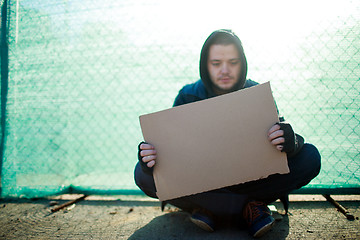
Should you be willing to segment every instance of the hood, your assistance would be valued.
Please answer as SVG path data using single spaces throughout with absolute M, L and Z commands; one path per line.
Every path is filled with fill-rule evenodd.
M 242 44 L 240 40 L 231 30 L 221 29 L 222 30 L 217 30 L 212 33 L 207 39 L 204 44 L 201 51 L 200 60 L 200 76 L 203 83 L 205 87 L 209 94 L 209 98 L 215 96 L 213 88 L 213 84 L 210 79 L 207 66 L 207 62 L 209 49 L 211 45 L 216 44 L 235 44 L 239 52 L 240 59 L 241 63 L 241 72 L 239 78 L 239 80 L 235 86 L 229 91 L 235 91 L 243 88 L 245 84 L 246 80 L 247 70 L 247 63 Z

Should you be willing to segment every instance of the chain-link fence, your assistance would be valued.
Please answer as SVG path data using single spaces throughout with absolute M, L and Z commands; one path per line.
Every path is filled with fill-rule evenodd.
M 259 82 L 270 81 L 279 110 L 292 125 L 294 129 L 320 150 L 323 164 L 321 174 L 298 193 L 359 193 L 360 187 L 360 112 L 360 65 L 360 4 L 355 1 L 262 1 L 248 2 L 224 0 L 220 7 L 217 2 L 205 1 L 128 0 L 116 1 L 66 0 L 9 0 L 2 2 L 2 40 L 2 50 L 8 45 L 8 58 L 2 53 L 2 122 L 3 138 L 1 178 L 2 196 L 16 196 L 35 197 L 68 192 L 103 194 L 138 193 L 133 180 L 133 169 L 137 160 L 137 145 L 142 139 L 138 116 L 171 107 L 178 90 L 185 84 L 199 79 L 198 63 L 201 46 L 211 32 L 219 28 L 232 28 L 242 39 L 249 66 L 248 77 Z

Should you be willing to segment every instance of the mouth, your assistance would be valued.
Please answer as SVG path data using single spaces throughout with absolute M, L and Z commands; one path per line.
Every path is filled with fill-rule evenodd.
M 227 77 L 223 78 L 222 79 L 221 77 L 220 82 L 225 83 L 229 83 L 231 80 L 231 78 Z

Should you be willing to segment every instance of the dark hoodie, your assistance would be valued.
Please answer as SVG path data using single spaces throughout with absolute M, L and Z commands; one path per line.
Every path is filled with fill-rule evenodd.
M 211 45 L 218 44 L 226 45 L 233 44 L 237 47 L 239 54 L 241 65 L 241 70 L 240 75 L 238 81 L 234 86 L 229 92 L 237 91 L 238 90 L 256 85 L 257 83 L 250 80 L 246 80 L 247 70 L 247 63 L 242 44 L 239 38 L 230 30 L 223 29 L 214 31 L 207 39 L 204 44 L 201 51 L 200 58 L 200 75 L 201 79 L 194 83 L 186 85 L 180 90 L 178 95 L 176 98 L 173 106 L 176 106 L 205 99 L 210 98 L 216 96 L 214 92 L 214 85 L 210 79 L 207 64 L 209 49 Z
M 205 42 L 201 51 L 200 60 L 200 75 L 201 79 L 191 84 L 185 85 L 180 91 L 174 102 L 173 106 L 177 106 L 210 98 L 216 96 L 213 89 L 213 85 L 210 79 L 207 67 L 208 52 L 211 45 L 216 44 L 222 44 L 226 45 L 231 44 L 235 44 L 238 50 L 241 61 L 241 71 L 238 82 L 230 92 L 231 92 L 257 85 L 258 83 L 252 80 L 246 79 L 247 71 L 247 63 L 243 48 L 240 39 L 230 30 L 217 30 L 210 35 Z M 294 133 L 290 125 L 286 123 L 278 123 L 284 132 L 285 142 L 283 151 L 287 153 L 289 158 L 295 155 L 301 150 L 305 140 L 299 135 Z M 138 147 L 138 159 L 144 172 L 148 174 L 152 174 L 153 169 L 148 167 L 142 160 L 142 156 L 140 154 L 141 149 L 140 148 L 141 142 Z

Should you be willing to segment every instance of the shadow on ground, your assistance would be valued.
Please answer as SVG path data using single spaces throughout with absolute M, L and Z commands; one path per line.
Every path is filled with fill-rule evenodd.
M 189 214 L 185 212 L 180 211 L 178 212 L 172 212 L 156 217 L 143 227 L 136 231 L 129 238 L 129 240 L 148 239 L 207 239 L 214 240 L 219 239 L 223 240 L 240 239 L 253 239 L 244 227 L 228 219 L 223 219 L 218 225 L 218 227 L 215 232 L 210 233 L 203 230 L 194 225 L 189 219 Z M 276 228 L 274 228 L 266 235 L 266 239 L 286 239 L 289 232 L 289 220 L 287 216 L 284 216 L 281 220 L 276 222 Z

